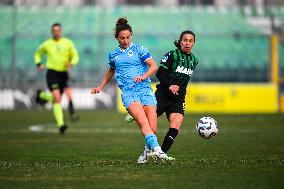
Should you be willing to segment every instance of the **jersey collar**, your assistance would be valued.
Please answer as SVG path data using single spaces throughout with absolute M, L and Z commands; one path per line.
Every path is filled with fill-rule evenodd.
M 119 50 L 122 52 L 126 52 L 128 50 L 133 46 L 133 42 L 132 42 L 127 49 L 124 49 L 119 46 Z
M 186 55 L 187 56 L 191 56 L 192 52 L 189 53 L 191 54 L 187 54 L 182 51 L 178 48 L 177 48 L 180 53 Z
M 58 40 L 55 40 L 54 38 L 50 38 L 55 42 L 59 42 L 63 39 L 62 38 L 61 36 Z

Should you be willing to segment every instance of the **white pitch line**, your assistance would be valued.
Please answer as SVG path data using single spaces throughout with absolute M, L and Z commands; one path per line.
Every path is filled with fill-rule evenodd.
M 115 128 L 115 126 L 112 128 L 96 128 L 95 126 L 90 128 L 91 127 L 86 128 L 82 128 L 74 126 L 75 127 L 70 127 L 68 131 L 66 132 L 75 133 L 83 133 L 81 134 L 87 133 L 85 134 L 92 133 L 111 133 L 109 134 L 118 133 L 116 134 L 123 133 L 127 133 L 131 134 L 136 133 L 140 133 L 140 131 L 138 128 L 138 127 L 129 126 L 125 126 L 125 128 Z M 58 127 L 54 124 L 41 124 L 37 125 L 32 125 L 28 127 L 28 130 L 32 132 L 39 133 L 54 133 L 58 132 Z M 162 128 L 164 129 L 159 129 L 159 132 L 166 132 L 169 130 L 166 128 Z M 189 133 L 192 131 L 184 130 L 181 132 L 185 133 Z
M 69 128 L 68 132 L 73 133 L 94 133 L 133 133 L 137 133 L 141 132 L 137 129 L 127 128 L 90 128 L 85 128 L 71 127 L 71 129 Z M 58 132 L 58 128 L 53 124 L 49 124 L 47 125 L 32 125 L 28 127 L 29 131 L 40 133 L 53 133 Z M 53 128 L 50 127 L 50 125 L 53 125 Z
M 119 134 L 120 133 L 131 133 L 129 134 L 136 133 L 140 133 L 140 131 L 137 126 L 129 125 L 126 124 L 124 128 L 120 127 L 118 128 L 114 125 L 111 129 L 110 127 L 102 128 L 98 128 L 95 126 L 90 127 L 94 123 L 84 122 L 79 124 L 81 125 L 79 126 L 74 126 L 69 128 L 68 133 L 80 133 L 84 134 L 93 133 L 111 133 L 109 134 L 115 133 Z M 55 124 L 49 123 L 50 124 L 46 124 L 30 125 L 28 128 L 29 131 L 37 133 L 56 133 L 58 132 L 58 128 Z M 239 131 L 239 133 L 248 133 L 246 134 L 252 133 L 256 133 L 256 130 L 252 129 L 245 129 L 241 128 L 237 131 Z M 187 134 L 190 133 L 196 133 L 196 132 L 195 128 L 187 128 L 181 130 L 181 133 Z M 232 133 L 228 130 L 221 130 L 223 129 L 219 130 L 219 134 L 227 134 Z M 158 127 L 158 132 L 160 133 L 161 132 L 166 133 L 168 130 L 168 128 L 163 128 L 159 129 Z M 89 127 L 79 127 L 83 125 L 85 126 L 89 126 Z

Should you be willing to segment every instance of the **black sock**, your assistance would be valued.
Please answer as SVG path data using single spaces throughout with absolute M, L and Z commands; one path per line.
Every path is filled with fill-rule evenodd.
M 76 112 L 75 111 L 72 100 L 70 100 L 69 103 L 68 110 L 70 115 L 72 115 Z
M 163 151 L 163 152 L 167 153 L 167 152 L 170 148 L 172 144 L 173 144 L 176 137 L 178 133 L 178 130 L 174 128 L 170 128 L 165 137 L 164 138 L 163 144 L 162 144 L 161 148 Z

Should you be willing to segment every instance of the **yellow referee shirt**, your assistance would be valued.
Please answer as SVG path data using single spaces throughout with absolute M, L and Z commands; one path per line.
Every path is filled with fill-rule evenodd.
M 46 54 L 47 58 L 46 64 L 48 69 L 54 70 L 56 71 L 63 72 L 68 70 L 67 64 L 69 61 L 72 65 L 76 65 L 78 63 L 79 59 L 78 53 L 76 48 L 75 48 L 74 44 L 70 39 L 62 37 L 58 40 L 54 40 L 53 38 L 47 40 L 42 43 L 37 50 L 34 57 L 35 63 L 35 64 L 39 64 L 41 63 L 42 55 Z

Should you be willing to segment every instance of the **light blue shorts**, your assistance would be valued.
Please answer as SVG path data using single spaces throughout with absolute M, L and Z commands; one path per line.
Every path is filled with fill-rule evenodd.
M 125 108 L 128 109 L 129 105 L 133 102 L 142 102 L 140 103 L 144 106 L 155 106 L 157 105 L 157 101 L 155 95 L 155 94 L 151 86 L 147 86 L 149 87 L 142 87 L 144 88 L 139 87 L 139 88 L 134 87 L 130 89 L 124 90 L 122 92 L 121 96 L 122 102 Z

